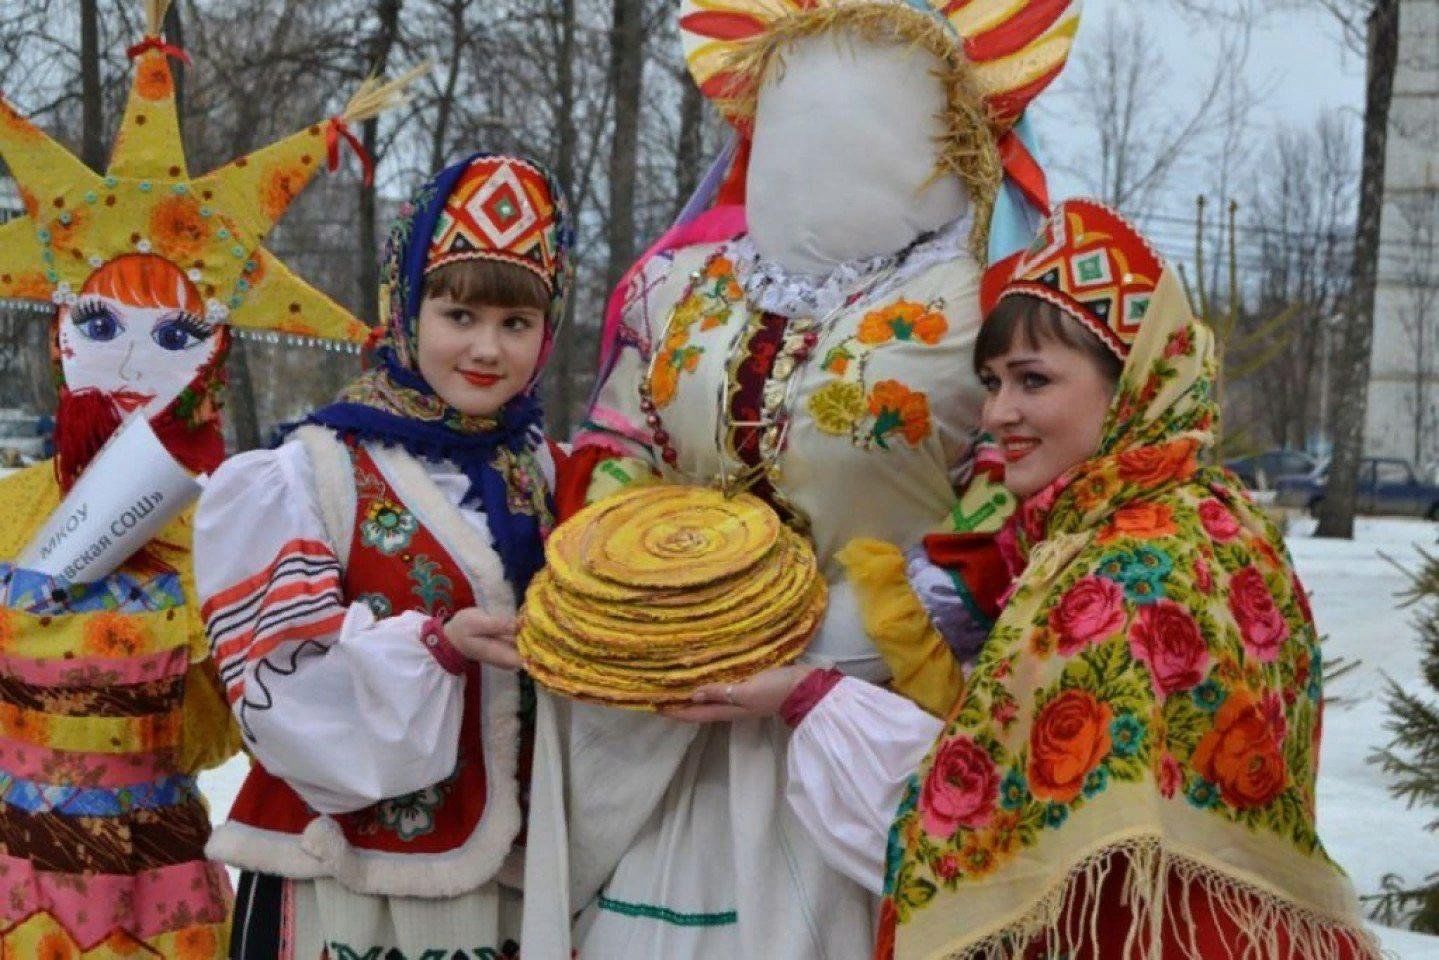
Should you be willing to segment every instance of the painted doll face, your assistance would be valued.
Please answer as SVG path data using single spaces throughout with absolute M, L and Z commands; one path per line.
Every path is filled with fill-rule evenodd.
M 137 254 L 120 257 L 102 266 L 86 282 L 78 300 L 60 310 L 58 336 L 63 376 L 70 391 L 97 390 L 112 399 L 123 417 L 138 410 L 153 417 L 195 380 L 199 371 L 214 357 L 221 343 L 214 326 L 203 319 L 203 302 L 190 279 L 162 257 Z

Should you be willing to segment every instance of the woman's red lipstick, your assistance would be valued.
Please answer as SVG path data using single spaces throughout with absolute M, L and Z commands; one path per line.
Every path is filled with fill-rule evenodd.
M 461 370 L 459 372 L 470 384 L 480 387 L 489 387 L 495 385 L 503 378 L 498 374 Z

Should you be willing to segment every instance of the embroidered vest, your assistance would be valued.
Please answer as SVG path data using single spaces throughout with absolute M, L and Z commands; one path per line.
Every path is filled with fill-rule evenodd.
M 399 895 L 442 896 L 466 891 L 478 884 L 464 884 L 462 869 L 445 878 L 445 866 L 461 866 L 456 856 L 499 864 L 519 828 L 518 818 L 506 814 L 477 837 L 493 793 L 485 753 L 488 725 L 498 721 L 497 712 L 509 714 L 503 730 L 514 734 L 516 703 L 487 703 L 485 678 L 478 663 L 466 666 L 465 700 L 456 769 L 446 780 L 409 795 L 387 799 L 359 811 L 325 817 L 311 810 L 289 785 L 254 762 L 230 812 L 231 825 L 292 837 L 308 857 L 295 851 L 268 858 L 248 856 L 247 861 L 269 860 L 260 870 L 298 879 L 329 875 L 360 891 Z M 464 570 L 389 482 L 369 452 L 362 447 L 352 451 L 356 498 L 356 515 L 343 580 L 346 601 L 367 603 L 379 618 L 414 609 L 443 618 L 477 602 Z M 411 862 L 435 859 L 434 869 L 421 872 L 388 869 L 396 853 Z M 514 771 L 508 769 L 493 786 L 508 793 L 504 807 L 513 807 Z M 367 867 L 356 872 L 344 865 L 369 859 Z M 495 678 L 514 686 L 512 676 Z M 473 849 L 482 839 L 488 850 Z

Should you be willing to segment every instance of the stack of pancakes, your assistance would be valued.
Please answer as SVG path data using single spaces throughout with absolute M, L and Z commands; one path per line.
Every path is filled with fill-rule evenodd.
M 827 590 L 807 541 L 786 527 L 771 508 L 748 493 L 730 497 L 704 487 L 642 486 L 586 507 L 556 530 L 546 545 L 547 564 L 528 589 L 517 643 L 531 677 L 544 686 L 574 698 L 639 709 L 688 700 L 693 690 L 706 683 L 731 683 L 798 657 L 825 611 Z

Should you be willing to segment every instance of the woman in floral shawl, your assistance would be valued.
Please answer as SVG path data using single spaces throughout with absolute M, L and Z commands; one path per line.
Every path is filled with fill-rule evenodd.
M 1278 533 L 1223 471 L 1199 465 L 1215 429 L 1213 338 L 1192 315 L 1179 284 L 1130 225 L 1100 204 L 1076 199 L 1060 206 L 1019 265 L 977 346 L 976 366 L 990 391 L 985 424 L 1001 438 L 1009 462 L 1006 483 L 1025 500 L 1006 533 L 1017 580 L 948 723 L 942 726 L 900 698 L 862 682 L 787 667 L 726 690 L 702 690 L 695 720 L 781 709 L 797 727 L 789 758 L 789 799 L 838 868 L 884 893 L 877 957 L 1302 958 L 1377 957 L 1346 876 L 1327 856 L 1315 831 L 1315 784 L 1321 716 L 1321 654 L 1309 607 Z M 1098 383 L 1090 408 L 1071 401 L 1089 387 Z

